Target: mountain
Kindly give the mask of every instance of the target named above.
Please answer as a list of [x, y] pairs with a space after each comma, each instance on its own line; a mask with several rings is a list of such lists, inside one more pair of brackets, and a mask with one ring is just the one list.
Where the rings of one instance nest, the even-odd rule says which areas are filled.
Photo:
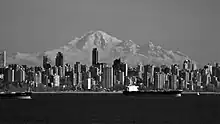
[[[174, 63], [181, 64], [186, 59], [191, 59], [186, 55], [178, 51], [167, 50], [159, 46], [155, 45], [150, 41], [147, 44], [140, 46], [136, 44], [131, 40], [123, 41], [125, 40], [120, 40], [102, 31], [90, 31], [81, 37], [73, 39], [63, 46], [59, 48], [43, 52], [35, 53], [17, 53], [7, 58], [9, 64], [13, 63], [20, 64], [26, 64], [30, 66], [37, 65], [42, 65], [42, 59], [44, 55], [48, 56], [51, 60], [54, 65], [55, 55], [56, 57], [57, 52], [62, 52], [64, 55], [64, 61], [71, 64], [75, 63], [76, 61], [80, 61], [81, 63], [91, 65], [91, 53], [93, 48], [97, 48], [99, 52], [99, 62], [105, 62], [111, 64], [113, 60], [120, 57], [123, 61], [127, 62], [130, 66], [135, 66], [140, 63], [147, 64], [157, 64], [155, 65], [167, 64], [169, 65]], [[197, 62], [191, 60], [195, 63]]]

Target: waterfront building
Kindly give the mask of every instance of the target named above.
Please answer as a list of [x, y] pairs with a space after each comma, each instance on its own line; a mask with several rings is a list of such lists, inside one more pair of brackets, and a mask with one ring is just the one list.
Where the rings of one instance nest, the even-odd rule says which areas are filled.
[[216, 87], [219, 88], [220, 88], [220, 81], [218, 81], [217, 77], [215, 77], [217, 82], [217, 83]]
[[38, 86], [38, 85], [42, 83], [42, 76], [40, 71], [39, 71], [35, 73], [34, 74], [34, 83], [37, 88]]
[[58, 75], [54, 75], [53, 78], [53, 82], [55, 87], [59, 87], [60, 85], [60, 76]]
[[175, 90], [177, 89], [177, 76], [175, 75], [171, 75], [171, 83], [170, 87], [171, 85], [170, 89]]
[[92, 86], [92, 78], [89, 78], [84, 81], [86, 83], [83, 83], [83, 88], [86, 90], [91, 90]]
[[21, 82], [25, 81], [25, 72], [23, 68], [18, 68], [15, 73], [15, 81], [17, 82]]
[[4, 73], [4, 82], [14, 82], [14, 70], [11, 68], [5, 68]]

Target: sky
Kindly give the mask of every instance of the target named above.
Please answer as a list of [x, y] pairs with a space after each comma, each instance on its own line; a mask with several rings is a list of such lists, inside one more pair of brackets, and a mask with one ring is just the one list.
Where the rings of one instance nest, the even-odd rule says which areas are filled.
[[5, 50], [9, 53], [20, 52], [36, 52], [49, 50], [57, 48], [65, 44], [74, 37], [79, 37], [92, 30], [101, 30], [122, 40], [131, 40], [140, 45], [145, 44], [151, 40], [155, 45], [159, 45], [167, 49], [178, 50], [182, 52], [198, 62], [205, 63], [212, 61], [220, 61], [220, 38], [219, 40], [220, 32], [220, 0], [0, 0], [0, 49]]

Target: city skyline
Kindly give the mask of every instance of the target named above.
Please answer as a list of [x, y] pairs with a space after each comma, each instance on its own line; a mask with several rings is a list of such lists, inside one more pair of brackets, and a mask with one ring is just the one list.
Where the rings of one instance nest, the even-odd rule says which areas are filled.
[[122, 0], [118, 1], [101, 1], [97, 0], [67, 1], [45, 1], [19, 1], [19, 2], [11, 0], [12, 1], [1, 1], [1, 14], [2, 19], [0, 23], [0, 38], [1, 44], [0, 49], [4, 49], [10, 53], [20, 52], [24, 53], [44, 51], [49, 49], [53, 49], [61, 46], [70, 40], [72, 36], [75, 37], [79, 36], [90, 30], [101, 30], [106, 31], [120, 39], [131, 40], [138, 44], [142, 45], [151, 40], [154, 44], [159, 45], [167, 49], [178, 50], [184, 53], [202, 64], [212, 61], [219, 61], [218, 53], [219, 39], [218, 37], [219, 33], [218, 28], [219, 17], [218, 13], [219, 9], [218, 7], [219, 3], [218, 1], [195, 0], [191, 1], [175, 1], [169, 0], [165, 2], [161, 1], [154, 1], [150, 0], [146, 1], [139, 0], [135, 2]]
[[[206, 65], [202, 68], [197, 68], [191, 60], [187, 60], [183, 61], [183, 65], [181, 69], [179, 65], [175, 64], [169, 66], [165, 65], [157, 66], [148, 64], [144, 65], [140, 63], [137, 67], [130, 68], [126, 62], [122, 62], [120, 58], [113, 61], [113, 65], [109, 65], [106, 63], [100, 63], [98, 58], [99, 54], [97, 48], [93, 48], [91, 53], [92, 57], [91, 60], [93, 64], [90, 66], [77, 62], [72, 66], [68, 64], [69, 63], [64, 64], [63, 53], [58, 51], [55, 58], [54, 58], [56, 62], [54, 66], [52, 66], [45, 55], [42, 60], [43, 67], [38, 66], [32, 67], [28, 67], [25, 65], [10, 64], [7, 66], [0, 68], [2, 77], [1, 90], [7, 89], [11, 91], [9, 85], [17, 87], [15, 90], [19, 87], [23, 89], [23, 90], [38, 91], [38, 88], [44, 87], [43, 92], [47, 91], [48, 89], [55, 90], [58, 88], [65, 91], [65, 87], [69, 87], [68, 91], [92, 91], [103, 90], [108, 92], [111, 91], [119, 91], [124, 90], [126, 91], [125, 87], [135, 86], [136, 87], [140, 87], [139, 90], [146, 90], [144, 91], [154, 90], [158, 91], [163, 90], [167, 91], [171, 90], [175, 90], [194, 91], [219, 91], [220, 85], [220, 74], [220, 68], [218, 63], [215, 65]], [[2, 63], [6, 63], [5, 59], [3, 59]]]

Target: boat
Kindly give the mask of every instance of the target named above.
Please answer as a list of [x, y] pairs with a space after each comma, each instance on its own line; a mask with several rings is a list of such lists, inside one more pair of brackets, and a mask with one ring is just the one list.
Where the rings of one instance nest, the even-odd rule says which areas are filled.
[[135, 96], [139, 97], [140, 95], [140, 97], [153, 96], [170, 96], [181, 97], [182, 90], [141, 90], [137, 89], [140, 87], [134, 85], [132, 86], [128, 86], [126, 90], [123, 91], [123, 94], [127, 96]]
[[32, 93], [30, 92], [0, 92], [0, 99], [31, 99], [31, 97]]

